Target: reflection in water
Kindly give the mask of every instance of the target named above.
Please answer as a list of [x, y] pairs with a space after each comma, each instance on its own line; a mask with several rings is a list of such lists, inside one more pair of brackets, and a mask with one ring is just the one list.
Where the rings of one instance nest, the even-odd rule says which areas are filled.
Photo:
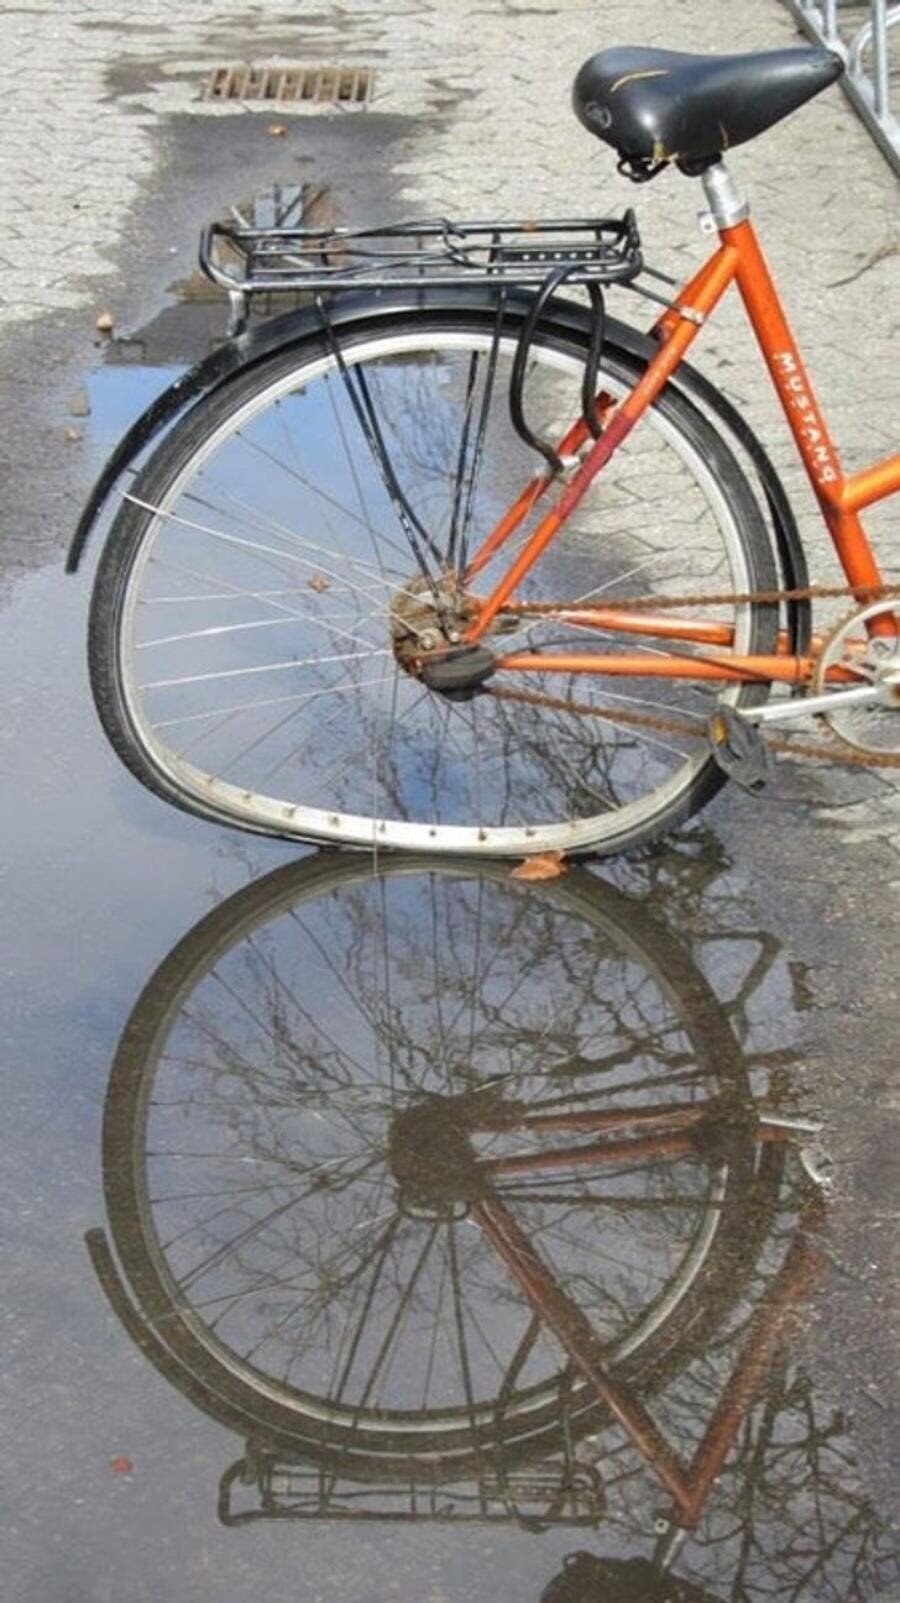
[[188, 935], [154, 975], [127, 1024], [110, 1078], [104, 1132], [104, 1181], [116, 1262], [101, 1231], [88, 1236], [95, 1267], [119, 1315], [142, 1350], [194, 1403], [240, 1433], [247, 1447], [220, 1479], [219, 1516], [230, 1526], [260, 1519], [514, 1521], [528, 1528], [581, 1525], [569, 1563], [545, 1588], [543, 1600], [875, 1597], [889, 1559], [874, 1515], [853, 1479], [840, 1420], [817, 1417], [809, 1383], [789, 1358], [783, 1337], [820, 1264], [821, 1194], [804, 1127], [784, 1116], [781, 1081], [743, 1053], [727, 1013], [679, 943], [639, 904], [582, 871], [550, 884], [518, 883], [499, 867], [402, 861], [374, 873], [368, 861], [321, 856], [267, 877], [225, 903]]

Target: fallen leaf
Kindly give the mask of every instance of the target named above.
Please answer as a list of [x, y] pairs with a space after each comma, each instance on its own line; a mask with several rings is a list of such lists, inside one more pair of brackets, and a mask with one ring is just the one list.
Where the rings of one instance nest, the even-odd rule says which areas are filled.
[[119, 1475], [130, 1475], [133, 1471], [133, 1462], [126, 1455], [116, 1455], [110, 1459], [109, 1466], [113, 1473]]
[[63, 437], [67, 443], [73, 443], [79, 441], [83, 438], [83, 434], [81, 430], [73, 426], [66, 426], [63, 430]]
[[329, 583], [322, 575], [314, 575], [307, 580], [307, 586], [317, 593], [321, 593], [329, 588]]
[[568, 871], [564, 858], [564, 853], [560, 851], [551, 851], [527, 858], [513, 869], [510, 877], [526, 881], [538, 881], [554, 879], [563, 875]]
[[286, 135], [287, 131], [287, 125], [279, 123], [273, 123], [268, 126], [267, 131], [268, 135], [272, 137], [282, 137]]
[[113, 316], [107, 309], [99, 313], [95, 321], [95, 328], [101, 332], [111, 332], [115, 325]]

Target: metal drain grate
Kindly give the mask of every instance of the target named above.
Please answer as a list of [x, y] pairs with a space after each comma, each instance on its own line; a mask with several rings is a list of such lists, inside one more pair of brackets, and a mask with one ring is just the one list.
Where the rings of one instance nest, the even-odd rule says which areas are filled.
[[208, 100], [249, 101], [284, 104], [289, 103], [358, 107], [366, 105], [371, 97], [374, 75], [369, 67], [304, 67], [293, 65], [219, 66], [212, 70], [204, 86], [201, 98]]

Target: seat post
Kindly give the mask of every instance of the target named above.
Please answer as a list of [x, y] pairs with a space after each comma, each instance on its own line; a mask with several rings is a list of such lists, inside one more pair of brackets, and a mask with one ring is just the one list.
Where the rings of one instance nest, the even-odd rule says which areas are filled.
[[713, 219], [718, 229], [728, 229], [745, 220], [750, 215], [750, 207], [741, 187], [728, 168], [722, 158], [706, 167], [701, 176], [707, 203]]

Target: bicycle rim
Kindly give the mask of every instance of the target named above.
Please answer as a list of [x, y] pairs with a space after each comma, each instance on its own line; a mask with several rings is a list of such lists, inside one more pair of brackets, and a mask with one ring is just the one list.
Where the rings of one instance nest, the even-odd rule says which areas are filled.
[[[612, 847], [653, 832], [697, 805], [700, 782], [714, 773], [705, 740], [706, 719], [716, 696], [737, 703], [755, 692], [667, 682], [562, 673], [500, 674], [501, 700], [488, 693], [459, 704], [429, 689], [398, 659], [397, 642], [413, 604], [434, 593], [435, 573], [457, 568], [533, 476], [536, 459], [514, 434], [506, 411], [506, 387], [516, 340], [481, 323], [466, 327], [420, 326], [342, 337], [341, 367], [328, 348], [267, 363], [197, 410], [136, 484], [125, 517], [137, 531], [118, 590], [113, 655], [129, 737], [142, 762], [184, 803], [252, 828], [349, 844], [495, 856]], [[706, 439], [691, 437], [684, 400], [662, 400], [616, 455], [521, 588], [522, 601], [614, 599], [620, 594], [752, 590], [758, 582], [752, 543]], [[535, 342], [526, 395], [534, 425], [557, 438], [577, 411], [583, 353], [547, 334]], [[623, 642], [553, 618], [532, 616], [488, 643], [496, 650], [621, 651]], [[726, 605], [701, 609], [705, 619], [732, 625], [737, 650], [755, 650], [763, 609]], [[371, 403], [383, 449], [373, 452], [356, 415], [360, 383]], [[613, 395], [625, 394], [636, 374], [609, 359], [601, 383]], [[674, 720], [676, 732], [615, 723], [615, 711]], [[385, 459], [416, 526], [411, 534], [384, 479]], [[478, 579], [485, 594], [510, 558], [505, 550]], [[508, 699], [519, 689], [580, 710]], [[626, 648], [649, 658], [660, 652], [653, 642], [629, 641]]]

